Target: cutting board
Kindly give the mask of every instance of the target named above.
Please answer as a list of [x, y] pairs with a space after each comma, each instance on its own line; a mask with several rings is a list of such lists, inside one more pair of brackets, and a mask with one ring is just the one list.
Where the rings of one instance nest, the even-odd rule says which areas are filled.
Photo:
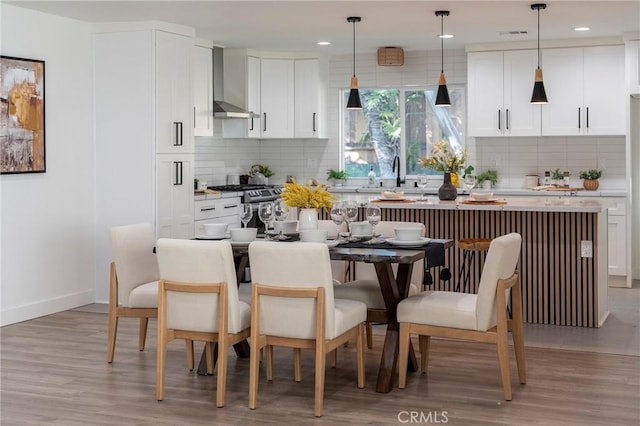
[[585, 188], [579, 187], [550, 187], [545, 190], [547, 191], [580, 191], [584, 189]]
[[372, 202], [382, 202], [387, 203], [385, 202], [402, 203], [413, 203], [417, 202], [415, 200], [403, 199], [374, 199], [376, 200], [372, 200]]
[[221, 194], [221, 192], [216, 190], [213, 190], [208, 189], [204, 190], [195, 190], [194, 193], [197, 194]]
[[460, 204], [475, 205], [502, 205], [507, 204], [507, 201], [502, 200], [484, 201], [474, 201], [466, 199], [461, 201], [460, 200]]

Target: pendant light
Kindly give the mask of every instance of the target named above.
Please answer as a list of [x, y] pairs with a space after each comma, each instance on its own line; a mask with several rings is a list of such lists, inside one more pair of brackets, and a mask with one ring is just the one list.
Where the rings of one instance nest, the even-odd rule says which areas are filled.
[[355, 37], [355, 27], [357, 22], [361, 22], [361, 17], [348, 17], [347, 20], [348, 22], [353, 24], [353, 75], [351, 79], [350, 92], [347, 104], [347, 109], [361, 109], [362, 107], [358, 87], [358, 81], [356, 76], [355, 67], [356, 56]]
[[441, 42], [441, 72], [438, 85], [438, 89], [435, 104], [437, 106], [450, 106], [451, 102], [449, 96], [446, 79], [444, 74], [444, 70], [443, 47], [444, 36], [443, 25], [443, 21], [445, 16], [449, 16], [450, 12], [448, 11], [436, 11], [434, 15], [441, 17], [441, 32], [440, 36]]
[[531, 7], [532, 10], [536, 10], [538, 14], [538, 34], [537, 39], [538, 61], [538, 66], [535, 72], [534, 86], [531, 101], [532, 104], [544, 104], [548, 103], [548, 102], [543, 82], [543, 75], [542, 70], [540, 66], [541, 61], [540, 40], [540, 9], [546, 9], [546, 4], [542, 3], [532, 4]]

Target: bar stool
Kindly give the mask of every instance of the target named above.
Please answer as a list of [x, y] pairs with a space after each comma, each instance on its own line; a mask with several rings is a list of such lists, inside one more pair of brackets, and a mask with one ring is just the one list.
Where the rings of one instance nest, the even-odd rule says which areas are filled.
[[462, 263], [455, 288], [456, 293], [460, 291], [461, 281], [462, 283], [462, 290], [466, 293], [469, 286], [471, 268], [477, 252], [484, 252], [486, 254], [489, 248], [492, 239], [488, 238], [467, 238], [465, 239], [457, 240], [455, 244], [459, 248], [463, 250], [463, 258]]

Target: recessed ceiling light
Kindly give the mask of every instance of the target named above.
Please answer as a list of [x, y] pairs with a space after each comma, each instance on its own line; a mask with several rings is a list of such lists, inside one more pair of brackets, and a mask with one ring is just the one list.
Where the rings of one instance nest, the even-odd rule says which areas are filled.
[[331, 42], [327, 41], [318, 41], [317, 44], [318, 45], [322, 46], [331, 45]]
[[590, 27], [576, 27], [575, 26], [574, 31], [578, 32], [587, 31], [591, 30], [590, 29]]
[[441, 34], [443, 35], [438, 35], [439, 38], [447, 39], [452, 38], [455, 36], [451, 34]]

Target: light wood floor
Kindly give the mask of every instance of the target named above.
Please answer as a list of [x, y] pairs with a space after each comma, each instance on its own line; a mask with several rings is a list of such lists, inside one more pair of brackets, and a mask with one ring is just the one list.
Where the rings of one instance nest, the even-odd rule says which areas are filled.
[[528, 383], [520, 386], [515, 378], [515, 361], [512, 365], [513, 402], [503, 401], [495, 350], [491, 345], [433, 340], [429, 376], [410, 373], [406, 389], [380, 395], [374, 389], [383, 329], [377, 325], [374, 349], [366, 351], [367, 383], [365, 389], [356, 389], [353, 345], [340, 350], [338, 369], [327, 368], [324, 413], [321, 419], [313, 419], [313, 361], [311, 352], [303, 352], [303, 382], [293, 382], [291, 351], [276, 349], [275, 381], [267, 384], [262, 369], [257, 410], [248, 410], [248, 359], [230, 358], [225, 408], [215, 408], [215, 378], [198, 376], [186, 369], [183, 343], [172, 342], [168, 355], [167, 383], [164, 402], [155, 401], [155, 321], [150, 322], [147, 350], [137, 351], [137, 320], [121, 319], [114, 363], [110, 365], [105, 362], [107, 316], [101, 313], [69, 311], [1, 328], [1, 399], [0, 424], [5, 425], [162, 425], [263, 424], [408, 424], [410, 412], [417, 413], [416, 423], [444, 423], [452, 425], [508, 424], [517, 425], [638, 425], [640, 421], [640, 357], [632, 356], [527, 347]]

